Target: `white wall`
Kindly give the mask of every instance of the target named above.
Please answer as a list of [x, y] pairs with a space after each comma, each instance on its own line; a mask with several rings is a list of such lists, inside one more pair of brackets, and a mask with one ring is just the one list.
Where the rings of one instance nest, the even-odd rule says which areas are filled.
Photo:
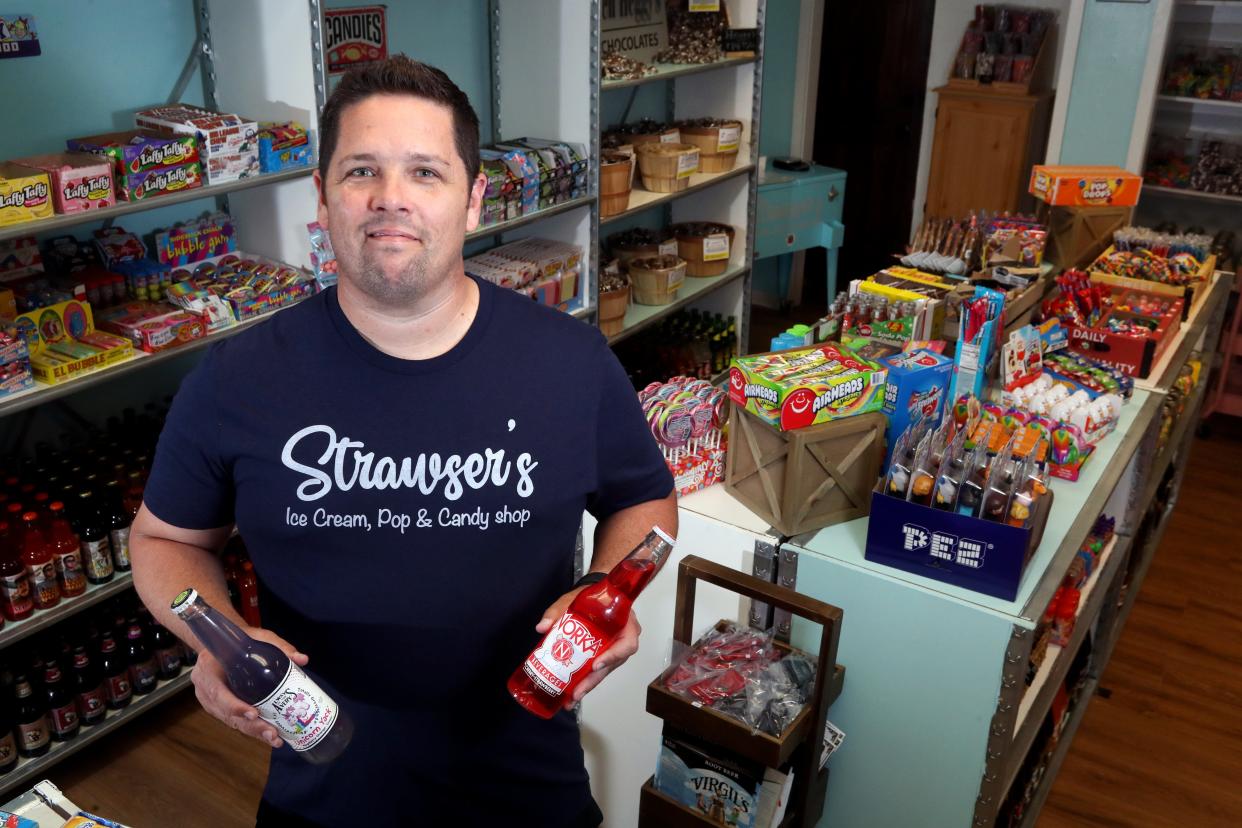
[[[911, 234], [921, 224], [926, 196], [935, 124], [935, 112], [938, 96], [931, 91], [947, 82], [951, 66], [968, 23], [974, 16], [975, 0], [936, 0], [928, 73], [916, 188], [915, 192]], [[1055, 85], [1056, 68], [1059, 64], [1066, 17], [1071, 0], [1023, 0], [1016, 5], [1055, 9], [1058, 17], [1054, 34], [1056, 39], [1053, 52], [1045, 58], [1053, 69], [1051, 73]]]

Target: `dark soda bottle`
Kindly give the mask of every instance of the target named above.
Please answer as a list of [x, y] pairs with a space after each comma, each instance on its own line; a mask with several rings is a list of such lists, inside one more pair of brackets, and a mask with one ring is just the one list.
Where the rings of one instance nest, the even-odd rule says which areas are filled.
[[51, 725], [51, 738], [55, 741], [67, 741], [77, 735], [80, 724], [75, 698], [63, 676], [57, 658], [48, 658], [45, 664], [44, 679], [44, 693]]
[[45, 708], [35, 696], [30, 682], [25, 674], [17, 674], [14, 679], [14, 719], [19, 740], [18, 750], [21, 755], [27, 757], [41, 756], [49, 750], [51, 742], [51, 732]]
[[259, 605], [258, 585], [252, 562], [248, 560], [243, 560], [240, 566], [240, 570], [237, 580], [237, 588], [240, 600], [240, 613], [248, 625], [258, 628], [262, 626]]
[[106, 520], [115, 572], [125, 572], [131, 569], [129, 550], [129, 538], [132, 519], [123, 506], [123, 495], [121, 487], [118, 483], [108, 485], [106, 506], [107, 512]]
[[107, 698], [101, 674], [89, 657], [86, 647], [79, 645], [73, 648], [72, 657], [76, 702], [80, 721], [83, 726], [90, 727], [103, 720], [107, 711]]
[[0, 704], [0, 775], [6, 774], [15, 768], [19, 759], [18, 746], [14, 733], [16, 728], [9, 703]]
[[35, 512], [25, 512], [22, 517], [25, 528], [22, 557], [29, 575], [32, 599], [36, 609], [48, 609], [57, 605], [60, 599], [60, 590], [51, 551], [39, 526], [39, 515]]
[[29, 575], [20, 554], [20, 550], [10, 530], [10, 524], [5, 521], [0, 523], [0, 610], [8, 621], [15, 621], [27, 619], [34, 611], [34, 605], [30, 592]]
[[75, 597], [85, 592], [87, 588], [87, 581], [82, 568], [80, 544], [78, 538], [71, 528], [66, 517], [63, 503], [56, 501], [50, 504], [49, 515], [52, 555], [63, 597]]
[[100, 666], [104, 681], [107, 707], [117, 711], [132, 702], [133, 689], [129, 676], [129, 670], [123, 655], [119, 650], [111, 632], [105, 630], [100, 636]]
[[509, 692], [517, 702], [531, 712], [545, 719], [550, 718], [561, 709], [576, 687], [589, 674], [596, 657], [607, 649], [624, 628], [630, 615], [632, 603], [655, 574], [673, 546], [674, 540], [656, 526], [644, 540], [610, 571], [604, 580], [583, 589], [576, 595], [565, 614], [558, 619], [537, 647], [513, 673], [508, 681]]
[[142, 627], [136, 619], [131, 618], [128, 623], [126, 654], [134, 695], [144, 695], [153, 691], [158, 683], [158, 675], [155, 660], [147, 643], [146, 636]]
[[87, 491], [79, 495], [78, 508], [78, 528], [81, 544], [81, 554], [87, 578], [92, 584], [105, 584], [113, 578], [113, 561], [108, 532], [104, 527], [104, 523], [93, 492]]
[[160, 680], [169, 680], [178, 676], [181, 670], [181, 649], [179, 641], [165, 628], [157, 623], [153, 623], [150, 628], [151, 647], [154, 653], [158, 676]]
[[274, 726], [278, 734], [292, 749], [312, 764], [332, 762], [348, 746], [353, 734], [352, 720], [329, 696], [275, 645], [252, 638], [226, 617], [210, 606], [192, 589], [186, 589], [173, 600], [172, 609], [204, 646], [221, 664], [232, 692], [242, 701], [255, 706], [261, 718]]

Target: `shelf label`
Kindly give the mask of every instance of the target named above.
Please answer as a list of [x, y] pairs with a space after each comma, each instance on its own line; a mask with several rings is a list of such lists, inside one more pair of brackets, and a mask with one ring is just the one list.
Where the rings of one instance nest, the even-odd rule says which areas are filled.
[[679, 252], [678, 244], [676, 239], [670, 239], [660, 243], [658, 249], [659, 255], [677, 256]]
[[601, 22], [600, 50], [603, 55], [614, 51], [628, 58], [646, 63], [652, 63], [656, 54], [668, 48], [667, 8], [665, 0], [648, 0], [638, 3], [627, 0], [601, 0], [600, 6]]
[[674, 130], [661, 134], [659, 141], [661, 143], [680, 143], [681, 139], [679, 131]]
[[729, 247], [729, 237], [725, 234], [717, 234], [708, 236], [703, 239], [703, 261], [712, 261], [727, 260], [730, 254]]
[[736, 151], [740, 146], [741, 128], [737, 126], [721, 127], [718, 132], [717, 149], [717, 153], [723, 153]]
[[699, 165], [699, 153], [697, 149], [692, 152], [687, 152], [678, 156], [677, 171], [677, 179], [689, 178], [694, 173], [698, 171]]

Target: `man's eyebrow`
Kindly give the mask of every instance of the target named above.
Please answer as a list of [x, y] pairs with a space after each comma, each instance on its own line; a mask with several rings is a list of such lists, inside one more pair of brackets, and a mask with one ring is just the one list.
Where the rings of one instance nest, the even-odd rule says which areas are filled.
[[[434, 154], [410, 152], [403, 155], [402, 160], [413, 163], [435, 164], [445, 166], [451, 166], [450, 162], [444, 157]], [[342, 163], [362, 162], [368, 162], [375, 163], [378, 157], [371, 153], [354, 153], [341, 157]]]

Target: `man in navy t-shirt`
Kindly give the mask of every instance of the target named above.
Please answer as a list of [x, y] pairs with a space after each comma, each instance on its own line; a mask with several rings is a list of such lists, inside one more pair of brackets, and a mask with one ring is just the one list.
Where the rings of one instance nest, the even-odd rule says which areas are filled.
[[[400, 56], [344, 77], [320, 119], [319, 220], [331, 233], [340, 268], [339, 285], [212, 349], [182, 386], [165, 426], [132, 538], [135, 585], [158, 619], [189, 641], [193, 638], [168, 609], [170, 600], [188, 584], [236, 622], [216, 553], [236, 525], [245, 541], [259, 578], [263, 628], [248, 631], [285, 649], [352, 717], [356, 732], [347, 750], [330, 765], [312, 765], [281, 745], [274, 729], [229, 691], [219, 663], [203, 652], [193, 674], [199, 700], [216, 718], [275, 747], [258, 825], [376, 824], [596, 826], [602, 817], [591, 796], [575, 719], [566, 709], [545, 722], [509, 699], [504, 682], [575, 595], [572, 555], [583, 510], [600, 519], [591, 571], [608, 571], [655, 525], [675, 534], [677, 519], [671, 477], [650, 435], [632, 388], [599, 331], [519, 295], [467, 277], [461, 260], [464, 234], [477, 226], [485, 181], [478, 171], [478, 121], [463, 93], [440, 71]], [[637, 649], [639, 628], [634, 620], [575, 694], [578, 698]]]

